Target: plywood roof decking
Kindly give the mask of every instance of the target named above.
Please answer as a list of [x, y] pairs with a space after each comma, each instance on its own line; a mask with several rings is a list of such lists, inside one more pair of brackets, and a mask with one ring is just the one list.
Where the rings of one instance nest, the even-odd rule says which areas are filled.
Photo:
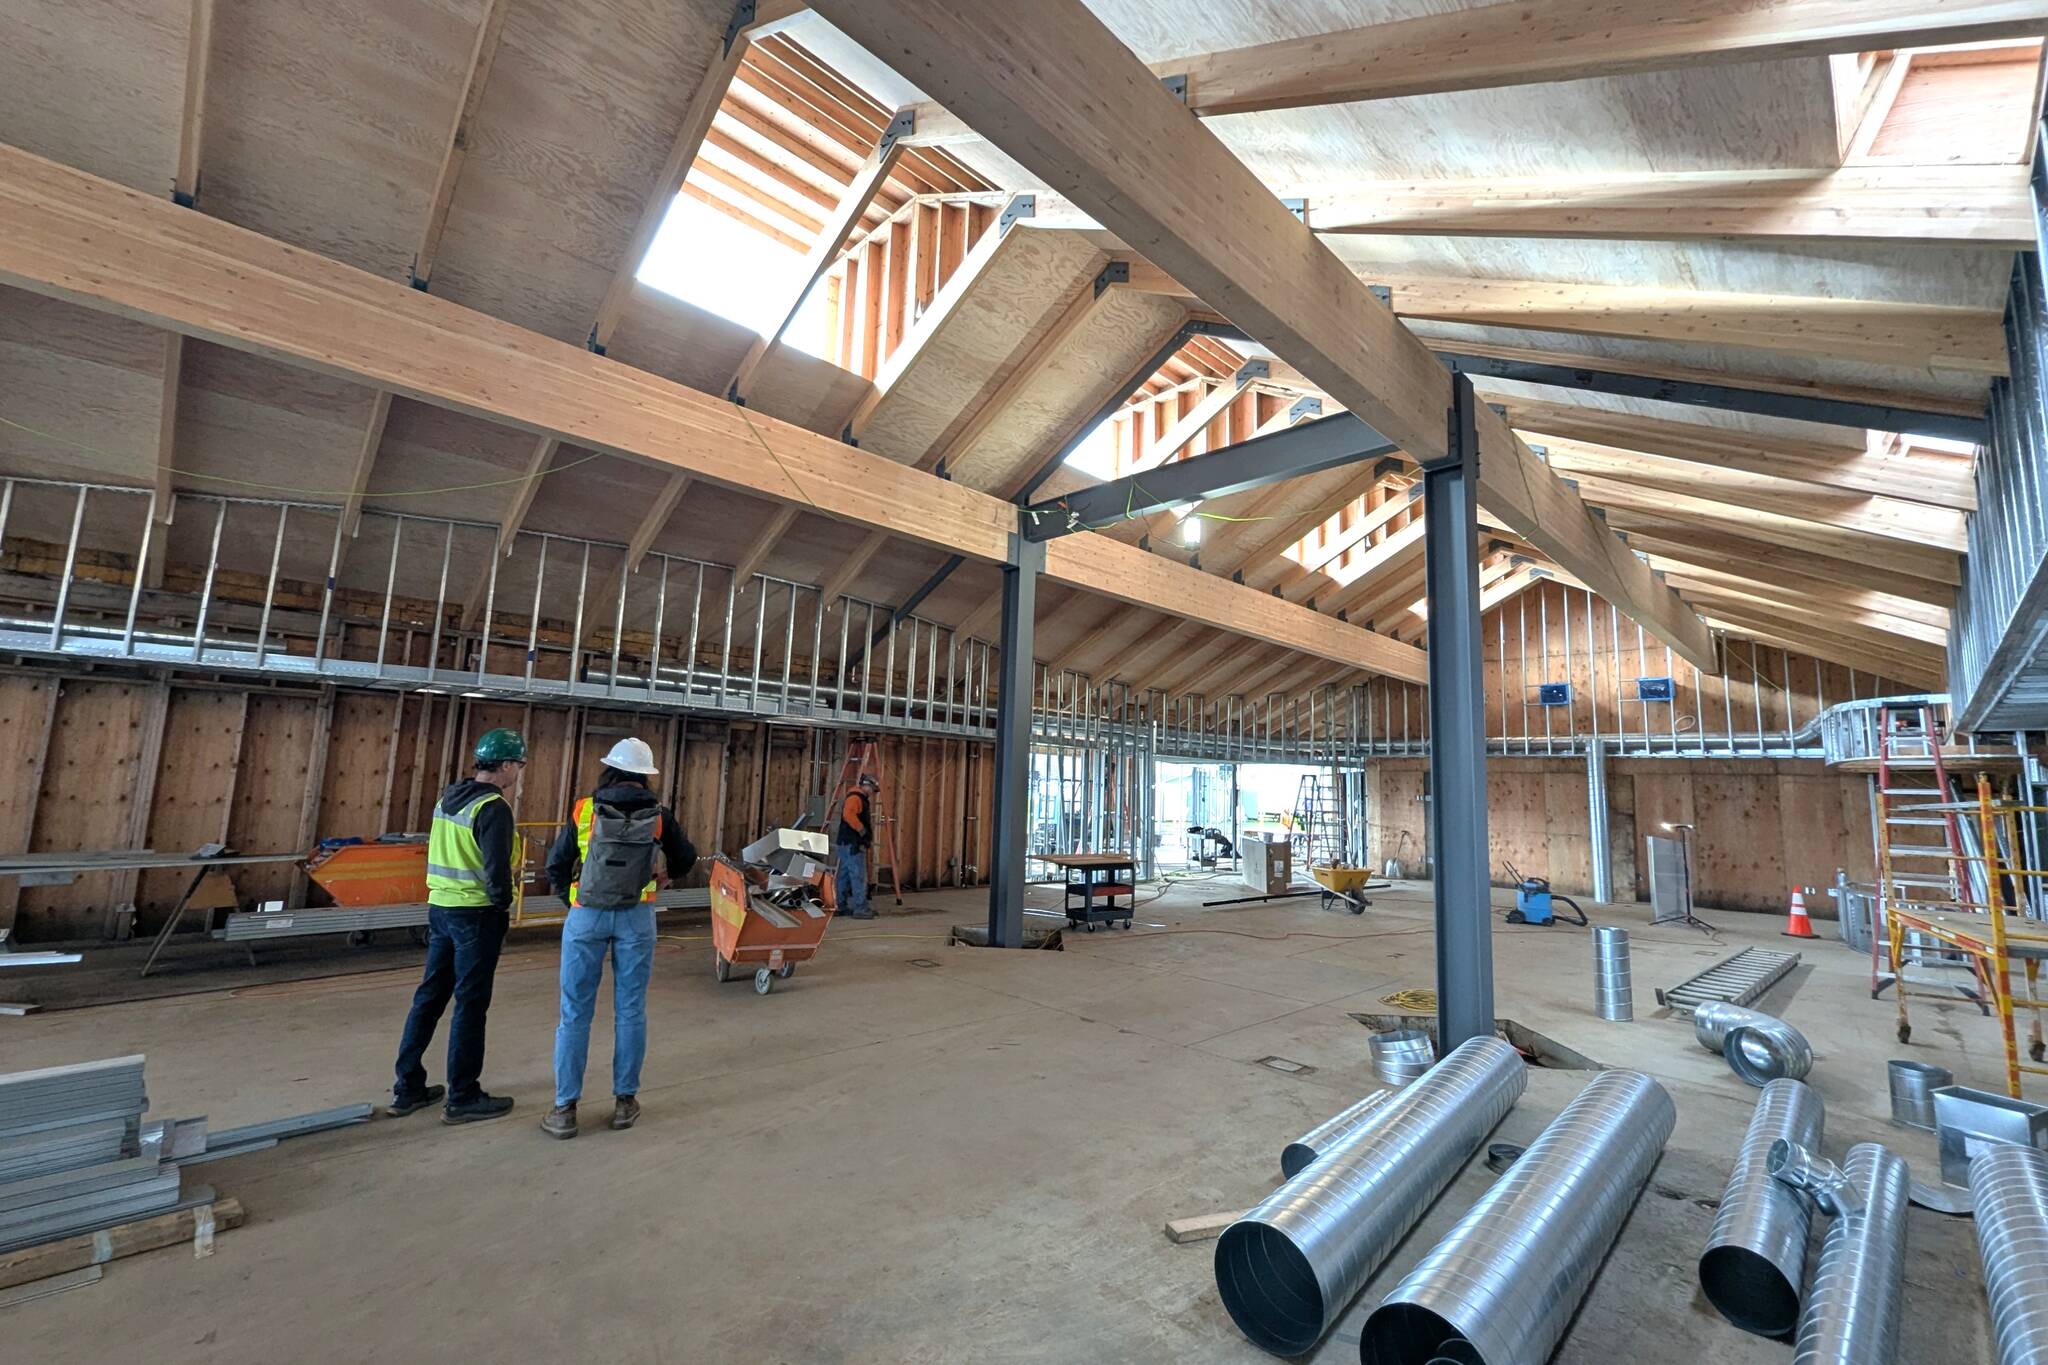
[[972, 414], [978, 401], [1025, 357], [1036, 334], [1051, 323], [1069, 292], [1097, 274], [1105, 257], [1082, 233], [1012, 229], [997, 240], [984, 239], [977, 249], [991, 252], [978, 272], [964, 266], [947, 287], [961, 294], [950, 310], [940, 300], [905, 340], [905, 348], [915, 348], [900, 377], [889, 387], [861, 434], [862, 447], [907, 463], [916, 463], [941, 443], [949, 429]]
[[[514, 6], [457, 192], [434, 292], [576, 341], [613, 271], [728, 10], [725, 1], [579, 0], [568, 6]], [[215, 37], [200, 209], [402, 280], [408, 266], [484, 0], [428, 0], [400, 15], [371, 0], [224, 8]], [[1294, 190], [1366, 180], [1617, 174], [1827, 165], [1836, 134], [1824, 58], [1808, 58], [1207, 119], [1268, 184]], [[1405, 237], [1349, 237], [1331, 244], [1358, 273], [1625, 285], [1997, 310], [2003, 303], [2009, 253], [1945, 247]], [[22, 0], [0, 19], [0, 138], [157, 194], [167, 189], [181, 92], [183, 13]], [[0, 469], [146, 483], [153, 473], [162, 334], [10, 292], [0, 295], [0, 380], [9, 416], [57, 439], [0, 426]], [[370, 390], [188, 342], [176, 459], [180, 468], [314, 489], [347, 482]], [[787, 38], [766, 38], [703, 156], [799, 212], [821, 213], [891, 104], [847, 85]], [[1970, 407], [1982, 405], [1983, 375], [1847, 354], [1421, 321], [1414, 328], [1440, 347], [1590, 358], [1639, 369]], [[980, 333], [921, 355], [868, 448], [914, 461], [960, 432], [1053, 319], [1079, 271], [1026, 269], [1007, 270], [966, 313]], [[999, 491], [1039, 460], [1182, 309], [1183, 301], [1115, 293], [950, 464], [963, 482]], [[365, 498], [368, 508], [490, 516], [510, 487], [411, 500], [410, 490], [497, 482], [525, 469], [531, 438], [398, 399]], [[1450, 0], [1308, 0], [1296, 5], [1090, 2], [1146, 60], [1462, 7]], [[642, 288], [611, 341], [611, 356], [717, 393], [752, 339], [744, 329]], [[1787, 423], [1510, 385], [1485, 385], [1490, 396], [1540, 405], [1553, 435], [1595, 440], [1619, 418], [1643, 418], [1643, 440], [1609, 442], [1658, 457], [1659, 420], [1745, 437], [1800, 438]], [[1669, 517], [1618, 506], [1614, 520], [1751, 553], [1757, 574], [1785, 565], [1900, 585], [1894, 568], [1849, 559], [1865, 543], [1840, 534], [1769, 541], [1781, 523]], [[607, 455], [540, 487], [530, 525], [588, 534], [651, 501], [661, 475]], [[758, 383], [755, 409], [832, 435], [871, 388], [863, 379], [782, 347]], [[1218, 569], [1350, 486], [1334, 475], [1220, 501], [1207, 510], [1263, 520], [1206, 523], [1197, 562]], [[742, 556], [771, 505], [730, 491], [693, 486], [657, 546], [729, 562]], [[802, 515], [765, 567], [818, 582], [865, 539], [857, 530]], [[939, 559], [894, 541], [853, 585], [856, 592], [900, 600]], [[985, 599], [993, 577], [970, 567], [926, 604], [929, 615], [959, 620]], [[1270, 553], [1244, 566], [1248, 583], [1309, 592], [1300, 572]], [[889, 194], [942, 185], [958, 169], [929, 147]], [[1946, 599], [1937, 564], [1913, 559], [1912, 592]], [[1064, 232], [1078, 249], [1113, 247], [1098, 233], [1029, 227], [1011, 236]], [[1885, 475], [1885, 461], [1841, 446], [1865, 483]], [[1188, 373], [1228, 373], [1222, 347]], [[1816, 514], [1851, 503], [1833, 492], [1814, 501]], [[1954, 485], [1922, 500], [1955, 507]], [[1800, 468], [1831, 479], [1825, 454]], [[558, 468], [588, 455], [564, 446]]]

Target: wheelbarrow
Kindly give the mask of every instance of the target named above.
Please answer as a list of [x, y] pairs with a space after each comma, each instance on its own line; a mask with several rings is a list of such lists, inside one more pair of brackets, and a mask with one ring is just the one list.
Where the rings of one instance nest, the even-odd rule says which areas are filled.
[[1352, 914], [1361, 914], [1372, 902], [1362, 894], [1372, 877], [1371, 868], [1317, 861], [1310, 866], [1311, 877], [1322, 887], [1321, 907], [1327, 910], [1340, 900]]
[[752, 967], [755, 993], [766, 995], [776, 981], [793, 976], [797, 963], [810, 960], [816, 953], [831, 918], [833, 889], [828, 876], [820, 871], [803, 878], [774, 874], [769, 868], [743, 865], [720, 853], [711, 864], [709, 882], [715, 977], [720, 982], [730, 981]]

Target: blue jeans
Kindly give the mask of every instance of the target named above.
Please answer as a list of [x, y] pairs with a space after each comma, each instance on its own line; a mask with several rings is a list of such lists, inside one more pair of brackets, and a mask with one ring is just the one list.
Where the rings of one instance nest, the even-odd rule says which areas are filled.
[[571, 910], [563, 926], [560, 980], [560, 1015], [553, 1056], [558, 1107], [576, 1103], [581, 1095], [594, 1007], [608, 951], [613, 964], [614, 1020], [613, 1095], [637, 1095], [646, 1045], [646, 999], [656, 938], [654, 906], [643, 904], [624, 910], [603, 910], [581, 907]]
[[836, 847], [835, 896], [836, 913], [857, 915], [866, 913], [868, 906], [868, 881], [865, 850], [861, 845], [840, 843]]
[[395, 1069], [394, 1094], [400, 1101], [423, 1093], [427, 1084], [423, 1061], [442, 1013], [452, 998], [455, 1006], [448, 1043], [446, 1104], [460, 1104], [477, 1099], [484, 1055], [486, 1017], [492, 996], [495, 970], [509, 925], [509, 913], [485, 908], [446, 908], [430, 907], [428, 950], [422, 981], [417, 989], [404, 1028]]

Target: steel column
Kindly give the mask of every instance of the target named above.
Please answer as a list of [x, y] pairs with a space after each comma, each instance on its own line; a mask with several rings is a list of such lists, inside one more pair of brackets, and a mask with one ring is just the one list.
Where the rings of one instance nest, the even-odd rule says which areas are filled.
[[1424, 501], [1431, 787], [1430, 830], [1436, 931], [1439, 1049], [1444, 1054], [1473, 1038], [1492, 1037], [1495, 1026], [1490, 932], [1492, 923], [1487, 828], [1480, 594], [1478, 571], [1476, 398], [1470, 380], [1461, 375], [1454, 381], [1446, 458], [1424, 466]]
[[1029, 828], [1027, 805], [1030, 772], [1036, 588], [1045, 562], [1045, 547], [1024, 537], [1021, 528], [1010, 536], [1009, 559], [1003, 570], [1001, 649], [995, 748], [993, 836], [991, 843], [991, 886], [988, 931], [990, 947], [1022, 946]]

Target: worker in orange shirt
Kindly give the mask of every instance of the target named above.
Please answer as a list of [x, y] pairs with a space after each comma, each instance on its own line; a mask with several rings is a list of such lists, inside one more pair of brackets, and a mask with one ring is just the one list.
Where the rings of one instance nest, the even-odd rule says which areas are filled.
[[879, 787], [876, 777], [864, 773], [844, 800], [835, 834], [836, 855], [835, 902], [837, 913], [857, 919], [874, 918], [868, 903], [869, 887], [867, 853], [873, 842], [872, 795]]

